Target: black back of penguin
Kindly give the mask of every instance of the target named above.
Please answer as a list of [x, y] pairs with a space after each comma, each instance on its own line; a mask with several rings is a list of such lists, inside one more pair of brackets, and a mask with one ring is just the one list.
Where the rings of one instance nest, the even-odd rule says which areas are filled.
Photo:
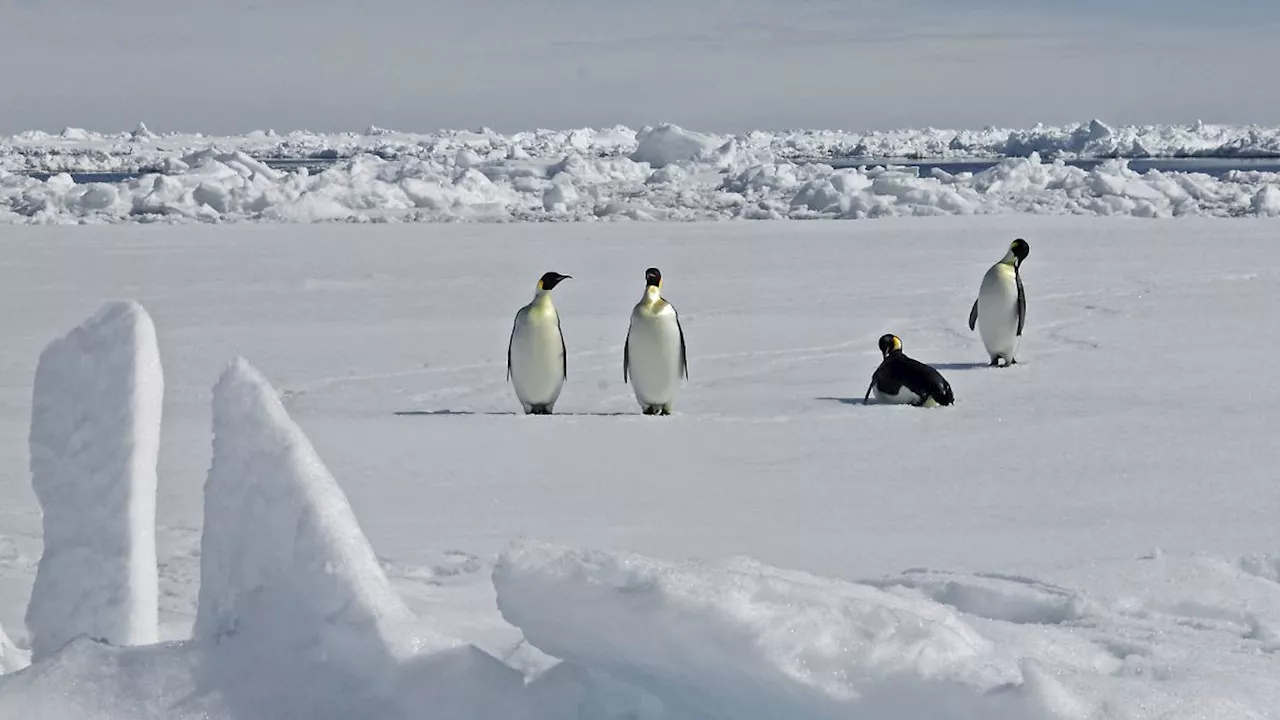
[[880, 339], [880, 348], [885, 357], [873, 374], [872, 384], [884, 394], [897, 394], [903, 386], [919, 397], [922, 401], [930, 398], [939, 405], [950, 405], [954, 403], [954, 394], [948, 381], [933, 367], [907, 356], [902, 350], [902, 343], [895, 335], [887, 334]]

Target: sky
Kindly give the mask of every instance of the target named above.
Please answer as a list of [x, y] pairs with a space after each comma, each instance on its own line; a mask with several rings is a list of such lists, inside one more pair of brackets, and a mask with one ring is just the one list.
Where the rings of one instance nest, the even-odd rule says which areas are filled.
[[258, 129], [332, 131], [363, 130], [372, 125], [411, 132], [487, 126], [501, 131], [673, 123], [705, 131], [805, 128], [859, 130], [907, 127], [1020, 127], [1101, 119], [1114, 124], [1205, 122], [1280, 124], [1280, 98], [1270, 78], [1280, 63], [1280, 2], [1269, 0], [531, 0], [0, 0], [0, 134], [79, 127], [103, 131], [130, 130], [143, 121], [153, 130], [230, 134]]

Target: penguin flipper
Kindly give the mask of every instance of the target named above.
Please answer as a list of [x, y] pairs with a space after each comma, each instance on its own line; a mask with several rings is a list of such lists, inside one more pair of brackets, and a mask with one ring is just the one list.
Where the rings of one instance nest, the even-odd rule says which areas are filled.
[[869, 404], [869, 398], [872, 390], [875, 384], [875, 380], [874, 375], [871, 381], [864, 396], [863, 404]]
[[970, 312], [968, 322], [970, 331], [975, 330], [978, 313], [978, 301], [975, 299]]
[[509, 382], [511, 378], [512, 356], [512, 350], [515, 332], [519, 317], [518, 313], [514, 321], [509, 341], [507, 356], [507, 381]]
[[624, 345], [624, 361], [623, 365], [624, 377], [624, 384], [628, 382], [629, 360], [629, 347], [630, 325], [629, 327], [627, 336]]
[[1017, 287], [1017, 308], [1018, 314], [1017, 337], [1022, 335], [1025, 321], [1026, 311], [1026, 302], [1025, 293], [1020, 273], [1015, 272], [1016, 283]]
[[[684, 333], [677, 312], [676, 315], [676, 321], [680, 339], [680, 350], [681, 368], [687, 381], [688, 377], [687, 352]], [[675, 310], [673, 306], [673, 312]]]
[[567, 380], [567, 351], [562, 331], [558, 314], [557, 315], [557, 330], [560, 338], [562, 349], [562, 378]]

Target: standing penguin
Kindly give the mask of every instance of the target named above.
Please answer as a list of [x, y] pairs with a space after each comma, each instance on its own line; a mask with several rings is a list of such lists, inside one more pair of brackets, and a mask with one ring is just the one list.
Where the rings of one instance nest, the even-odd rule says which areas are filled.
[[900, 337], [887, 333], [879, 339], [879, 347], [883, 356], [882, 362], [874, 372], [864, 400], [865, 405], [874, 389], [878, 402], [893, 404], [909, 404], [926, 407], [954, 404], [954, 396], [950, 385], [937, 370], [905, 355]]
[[662, 276], [658, 268], [650, 267], [645, 272], [646, 285], [644, 297], [634, 306], [624, 349], [624, 382], [631, 381], [636, 398], [645, 415], [670, 415], [682, 374], [688, 380], [686, 344], [676, 308], [661, 297]]
[[973, 305], [969, 317], [969, 326], [971, 330], [978, 328], [987, 351], [991, 358], [990, 366], [998, 366], [1001, 359], [1005, 361], [1005, 367], [1016, 363], [1015, 352], [1024, 327], [1026, 312], [1025, 294], [1019, 268], [1029, 253], [1029, 244], [1021, 238], [1014, 240], [1004, 257], [987, 271], [982, 280], [978, 296]]
[[570, 276], [548, 271], [537, 281], [535, 298], [516, 313], [509, 341], [507, 375], [526, 414], [551, 414], [567, 377], [567, 363], [565, 347], [558, 314], [551, 300], [551, 289]]

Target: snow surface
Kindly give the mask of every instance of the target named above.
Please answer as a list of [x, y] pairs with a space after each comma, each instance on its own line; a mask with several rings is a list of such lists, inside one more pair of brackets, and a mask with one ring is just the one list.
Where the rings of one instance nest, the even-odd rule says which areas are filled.
[[[901, 131], [865, 136], [813, 132], [710, 135], [668, 124], [634, 131], [624, 128], [514, 134], [445, 132], [423, 137], [377, 131], [364, 136], [271, 135], [264, 132], [236, 138], [131, 135], [126, 138], [77, 133], [54, 137], [32, 132], [0, 142], [0, 222], [37, 223], [265, 220], [283, 222], [399, 220], [444, 221], [855, 218], [906, 215], [957, 215], [1007, 213], [1167, 216], [1280, 215], [1280, 172], [1231, 171], [1219, 178], [1200, 173], [1132, 171], [1125, 158], [1184, 156], [1280, 156], [1280, 129], [1164, 126], [1114, 129], [1095, 121], [1073, 128], [1038, 128], [1026, 131]], [[897, 166], [836, 170], [827, 164], [801, 160], [846, 155], [878, 157], [1004, 157], [990, 170], [952, 174], [937, 168], [921, 178], [916, 168]], [[142, 176], [119, 182], [74, 183], [65, 170], [143, 170]], [[264, 159], [343, 158], [320, 172], [273, 170]], [[1116, 158], [1090, 171], [1063, 164], [1063, 158]], [[59, 171], [44, 181], [11, 171]]]
[[[536, 718], [713, 717], [726, 712], [725, 677], [760, 678], [759, 701], [822, 712], [825, 696], [854, 708], [933, 709], [953, 690], [955, 718], [1018, 712], [1076, 718], [1268, 718], [1280, 707], [1280, 568], [1275, 545], [1275, 474], [1266, 452], [1276, 425], [1280, 380], [1266, 371], [1280, 348], [1280, 327], [1268, 320], [1280, 280], [1274, 220], [1154, 220], [1018, 216], [833, 223], [392, 226], [388, 225], [11, 228], [0, 280], [10, 322], [0, 369], [0, 624], [25, 648], [21, 619], [40, 554], [40, 519], [20, 441], [31, 414], [31, 381], [42, 345], [105, 297], [140, 296], [162, 331], [166, 387], [158, 521], [163, 639], [181, 641], [149, 648], [108, 648], [83, 638], [24, 671], [0, 677], [0, 716], [24, 717], [34, 701], [65, 703], [63, 717], [239, 716], [263, 686], [232, 697], [200, 669], [238, 663], [263, 684], [286, 679], [242, 652], [191, 637], [200, 589], [203, 484], [210, 469], [210, 387], [232, 357], [254, 357], [292, 421], [324, 457], [389, 582], [422, 625], [465, 645], [404, 663], [390, 686], [359, 687], [372, 704], [433, 711], [414, 669], [465, 696], [511, 701], [508, 667], [529, 677], [522, 706]], [[620, 375], [622, 337], [643, 267], [663, 267], [664, 289], [680, 306], [696, 369], [674, 417], [641, 418]], [[575, 292], [558, 301], [575, 368], [554, 417], [519, 415], [504, 372], [510, 308], [524, 302], [528, 277], [549, 267], [575, 275]], [[990, 371], [966, 315], [983, 272], [1018, 235], [1034, 246], [1024, 271], [1030, 311], [1020, 366]], [[937, 365], [957, 390], [956, 406], [929, 410], [860, 404], [884, 331], [899, 333], [914, 357]], [[904, 651], [903, 610], [921, 613], [920, 641], [941, 649], [942, 669]], [[304, 708], [343, 705], [323, 683], [275, 687], [276, 699], [298, 692]], [[702, 673], [668, 653], [673, 644], [723, 661]], [[856, 639], [845, 657], [813, 638]], [[809, 679], [787, 662], [803, 659], [816, 669]]]
[[2, 626], [0, 626], [0, 675], [20, 670], [29, 664], [29, 653], [20, 648], [6, 635]]
[[154, 324], [143, 308], [134, 302], [111, 302], [65, 336], [54, 341], [41, 353], [34, 381], [30, 443], [32, 483], [42, 509], [44, 546], [26, 619], [31, 635], [32, 658], [38, 661], [80, 634], [119, 645], [153, 644], [158, 638], [158, 585], [155, 528], [157, 468], [164, 383]]

